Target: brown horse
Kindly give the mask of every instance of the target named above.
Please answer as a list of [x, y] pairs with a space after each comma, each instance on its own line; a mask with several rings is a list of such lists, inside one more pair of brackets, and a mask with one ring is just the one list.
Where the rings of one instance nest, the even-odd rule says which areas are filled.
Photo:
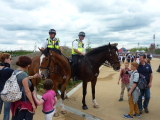
[[[36, 75], [34, 74], [39, 73], [40, 61], [40, 56], [36, 56], [32, 58], [32, 62], [29, 68], [28, 67], [28, 72], [29, 76]], [[35, 88], [36, 89], [41, 80], [40, 78], [34, 78], [33, 77], [32, 82]]]
[[[81, 62], [80, 63], [78, 77], [81, 80], [83, 80], [83, 97], [82, 101], [83, 105], [82, 107], [84, 110], [88, 109], [85, 100], [87, 84], [89, 82], [91, 82], [92, 88], [92, 98], [94, 105], [94, 107], [98, 107], [98, 104], [96, 103], [95, 96], [95, 87], [99, 73], [99, 67], [107, 60], [115, 70], [119, 70], [120, 68], [120, 62], [119, 62], [117, 54], [118, 50], [116, 46], [118, 45], [116, 44], [110, 45], [109, 43], [109, 45], [105, 45], [94, 49], [86, 54], [85, 56], [81, 56], [80, 60]], [[59, 84], [62, 84], [62, 90], [61, 88], [62, 94], [62, 100], [64, 100], [64, 95], [63, 91], [64, 91], [67, 84], [71, 76], [71, 68], [68, 62], [59, 52], [55, 52], [55, 50], [50, 50], [46, 49], [43, 53], [41, 57], [41, 70], [47, 69], [50, 71], [48, 75], [48, 77], [52, 78], [53, 80], [56, 79], [55, 81], [59, 82]], [[67, 74], [68, 70], [70, 72]], [[63, 107], [63, 102], [62, 105]]]
[[[54, 84], [53, 90], [57, 91], [58, 86], [61, 91], [61, 100], [60, 98], [61, 103], [60, 104], [62, 108], [61, 112], [64, 113], [66, 113], [66, 109], [65, 111], [63, 103], [64, 99], [64, 96], [66, 88], [66, 87], [68, 84], [71, 77], [71, 68], [69, 63], [66, 57], [62, 55], [60, 51], [56, 49], [53, 48], [53, 49], [46, 48], [43, 52], [42, 50], [42, 54], [40, 58], [40, 69], [41, 75], [45, 76], [44, 77], [52, 79]], [[43, 71], [46, 70], [48, 71], [47, 74], [43, 74]], [[60, 84], [60, 88], [59, 86]]]

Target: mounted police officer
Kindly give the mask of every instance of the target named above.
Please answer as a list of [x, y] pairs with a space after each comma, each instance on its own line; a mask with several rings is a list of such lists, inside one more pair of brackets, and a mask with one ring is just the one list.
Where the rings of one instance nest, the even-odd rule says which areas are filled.
[[62, 44], [60, 42], [59, 38], [54, 37], [56, 36], [56, 30], [52, 29], [49, 30], [49, 34], [50, 38], [49, 36], [43, 44], [41, 48], [43, 50], [46, 48], [54, 48], [59, 49], [62, 53]]
[[85, 55], [84, 50], [84, 46], [83, 39], [84, 41], [85, 33], [83, 32], [79, 32], [78, 37], [79, 35], [79, 39], [75, 39], [72, 43], [72, 59], [74, 64], [73, 69], [73, 80], [76, 81], [77, 80], [78, 68], [78, 61], [81, 55]]

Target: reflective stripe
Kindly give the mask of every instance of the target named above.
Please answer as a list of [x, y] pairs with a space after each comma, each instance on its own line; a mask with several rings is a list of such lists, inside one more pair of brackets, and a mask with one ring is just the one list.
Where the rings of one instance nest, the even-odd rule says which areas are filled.
[[72, 54], [76, 54], [80, 55], [74, 51], [73, 46], [73, 42], [76, 41], [78, 42], [78, 49], [76, 49], [80, 52], [83, 52], [84, 48], [84, 44], [77, 39], [73, 41], [72, 44]]
[[60, 41], [59, 38], [55, 38], [57, 39], [55, 41], [50, 39], [50, 37], [46, 39], [48, 40], [47, 48], [53, 48], [60, 49], [59, 44]]

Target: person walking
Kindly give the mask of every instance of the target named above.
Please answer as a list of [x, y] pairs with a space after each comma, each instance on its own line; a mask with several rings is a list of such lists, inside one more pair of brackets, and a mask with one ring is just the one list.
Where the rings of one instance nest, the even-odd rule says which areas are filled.
[[73, 67], [73, 73], [72, 77], [73, 75], [73, 80], [76, 81], [79, 79], [77, 78], [78, 72], [78, 61], [81, 55], [85, 55], [84, 50], [84, 45], [83, 41], [85, 36], [85, 34], [82, 30], [82, 32], [79, 32], [78, 37], [79, 35], [79, 39], [75, 39], [72, 43], [72, 53]]
[[130, 63], [131, 57], [131, 55], [129, 53], [126, 57], [128, 63]]
[[17, 70], [14, 71], [15, 74], [21, 71], [23, 71], [17, 75], [17, 81], [21, 91], [22, 91], [22, 97], [19, 101], [13, 102], [11, 103], [12, 119], [13, 120], [32, 120], [33, 118], [33, 116], [35, 112], [36, 107], [32, 97], [32, 93], [30, 93], [34, 91], [34, 88], [30, 80], [28, 79], [38, 78], [42, 77], [38, 74], [33, 75], [35, 76], [28, 76], [26, 72], [25, 74], [26, 69], [27, 71], [32, 61], [31, 58], [30, 58], [26, 56], [21, 56], [16, 63], [17, 66], [19, 66]]
[[122, 69], [120, 73], [119, 80], [118, 78], [118, 83], [117, 84], [119, 85], [121, 79], [121, 90], [120, 97], [119, 101], [123, 101], [124, 92], [125, 88], [128, 89], [129, 83], [129, 79], [130, 75], [123, 72], [124, 71], [132, 71], [127, 67], [129, 67], [129, 63], [127, 62], [125, 62], [125, 68]]
[[[9, 53], [1, 53], [0, 51], [0, 62], [1, 60], [0, 67], [0, 94], [3, 89], [5, 84], [5, 83], [10, 77], [12, 74], [14, 70], [12, 69], [10, 69], [10, 65], [12, 61], [11, 56]], [[6, 102], [1, 99], [1, 96], [0, 99], [0, 114], [1, 114], [3, 103], [4, 105], [4, 111], [3, 120], [9, 120], [10, 116], [10, 102]]]
[[56, 36], [56, 30], [52, 29], [50, 29], [49, 32], [49, 36], [44, 42], [41, 48], [41, 50], [44, 50], [46, 48], [53, 48], [58, 49], [62, 52], [61, 53], [63, 52], [62, 46], [62, 44], [59, 39], [59, 38], [54, 37]]
[[[148, 86], [148, 88], [146, 89], [140, 89], [141, 95], [139, 96], [138, 105], [140, 112], [141, 115], [143, 112], [143, 107], [146, 113], [149, 113], [148, 107], [150, 99], [150, 89], [152, 86], [152, 80], [153, 76], [152, 74], [152, 70], [151, 66], [147, 63], [145, 62], [146, 56], [147, 55], [141, 54], [139, 57], [140, 62], [139, 65], [138, 69], [137, 69], [140, 74], [144, 76], [147, 82]], [[143, 104], [142, 103], [142, 96], [145, 96]]]
[[52, 90], [53, 86], [53, 81], [50, 79], [46, 79], [43, 84], [43, 88], [47, 91], [46, 92], [42, 97], [42, 99], [38, 100], [36, 96], [36, 93], [33, 93], [33, 96], [35, 101], [37, 105], [43, 105], [43, 109], [42, 112], [43, 112], [45, 116], [45, 120], [52, 120], [55, 110], [54, 109], [55, 104], [56, 106], [57, 100], [57, 99], [55, 91]]

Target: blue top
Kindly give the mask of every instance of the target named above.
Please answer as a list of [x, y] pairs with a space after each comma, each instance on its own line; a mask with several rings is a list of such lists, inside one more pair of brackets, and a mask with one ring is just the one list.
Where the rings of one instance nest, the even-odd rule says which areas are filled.
[[7, 67], [8, 68], [4, 68], [3, 70], [1, 68], [0, 70], [2, 70], [1, 72], [0, 79], [0, 92], [3, 90], [5, 83], [11, 76], [14, 70]]
[[146, 79], [148, 84], [149, 84], [150, 80], [150, 75], [152, 72], [151, 66], [147, 63], [144, 64], [146, 65], [143, 65], [140, 63], [138, 68], [137, 71], [144, 76], [145, 76]]

